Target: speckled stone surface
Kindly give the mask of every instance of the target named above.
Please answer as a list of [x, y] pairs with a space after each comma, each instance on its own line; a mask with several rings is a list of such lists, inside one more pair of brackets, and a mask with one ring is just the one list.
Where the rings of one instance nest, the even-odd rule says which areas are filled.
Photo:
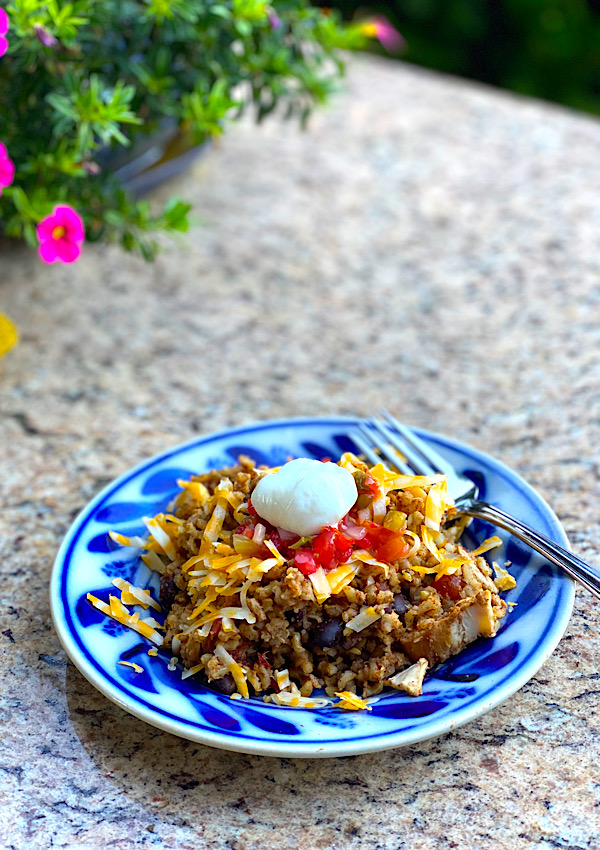
[[203, 223], [151, 266], [112, 249], [89, 246], [77, 266], [44, 268], [26, 249], [3, 253], [0, 265], [0, 307], [21, 325], [22, 343], [0, 363], [0, 502], [2, 697], [0, 844], [6, 847], [148, 847], [244, 850], [490, 848], [597, 848], [600, 841], [600, 642], [598, 636], [600, 605], [581, 590], [565, 639], [535, 678], [506, 703], [455, 733], [408, 749], [326, 761], [264, 758], [222, 752], [169, 736], [129, 716], [94, 690], [67, 660], [52, 629], [47, 590], [55, 550], [75, 514], [105, 483], [137, 462], [198, 433], [251, 420], [307, 414], [369, 414], [385, 403], [400, 419], [456, 437], [494, 455], [525, 476], [556, 509], [578, 554], [600, 563], [600, 197], [597, 180], [600, 124], [584, 117], [387, 61], [354, 59], [345, 90], [304, 134], [281, 123], [239, 125], [190, 173], [164, 190], [192, 198]]

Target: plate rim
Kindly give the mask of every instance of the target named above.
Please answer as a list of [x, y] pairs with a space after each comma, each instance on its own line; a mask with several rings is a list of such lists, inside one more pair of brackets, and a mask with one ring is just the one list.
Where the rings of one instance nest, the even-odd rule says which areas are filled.
[[[464, 710], [463, 715], [455, 720], [444, 718], [432, 721], [426, 730], [416, 729], [407, 734], [400, 729], [382, 737], [357, 738], [336, 742], [325, 742], [322, 747], [310, 749], [306, 744], [235, 738], [221, 731], [206, 731], [163, 717], [154, 709], [143, 708], [114, 694], [110, 681], [106, 681], [81, 654], [67, 623], [60, 596], [63, 562], [71, 544], [86, 520], [92, 516], [97, 506], [111, 493], [149, 467], [191, 448], [251, 431], [288, 426], [318, 425], [346, 427], [348, 431], [366, 419], [359, 416], [330, 415], [318, 417], [296, 417], [259, 420], [214, 431], [191, 438], [143, 460], [112, 480], [85, 505], [73, 520], [62, 541], [55, 558], [49, 586], [50, 606], [54, 628], [67, 655], [85, 679], [116, 705], [150, 725], [180, 737], [223, 750], [275, 757], [319, 758], [358, 755], [408, 746], [440, 736], [468, 723], [504, 702], [528, 682], [541, 668], [556, 648], [568, 626], [574, 604], [575, 582], [566, 575], [565, 589], [568, 598], [552, 621], [550, 639], [546, 638], [543, 649], [534, 659], [527, 661], [498, 688], [501, 692], [500, 699], [492, 692]], [[570, 550], [569, 540], [557, 516], [542, 496], [516, 472], [495, 457], [453, 438], [415, 426], [409, 426], [420, 436], [470, 456], [480, 457], [520, 490], [542, 510], [551, 528], [552, 536]]]

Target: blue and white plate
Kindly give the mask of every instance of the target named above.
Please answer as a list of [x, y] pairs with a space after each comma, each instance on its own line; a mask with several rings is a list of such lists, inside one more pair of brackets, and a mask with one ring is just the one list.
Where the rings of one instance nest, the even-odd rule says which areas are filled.
[[[351, 712], [331, 707], [320, 709], [291, 709], [264, 703], [260, 698], [233, 700], [200, 684], [192, 677], [182, 681], [180, 669], [168, 670], [169, 655], [147, 656], [150, 645], [135, 633], [101, 614], [86, 599], [87, 591], [107, 600], [112, 578], [120, 575], [140, 586], [158, 589], [157, 577], [139, 560], [139, 550], [117, 547], [106, 534], [111, 528], [127, 535], [146, 534], [141, 517], [163, 511], [177, 490], [176, 479], [232, 464], [242, 452], [267, 465], [279, 465], [292, 456], [339, 458], [343, 451], [354, 448], [346, 435], [358, 420], [341, 418], [281, 420], [259, 423], [198, 438], [143, 463], [108, 486], [79, 515], [62, 544], [54, 568], [51, 585], [51, 603], [56, 630], [71, 660], [92, 684], [121, 707], [150, 724], [177, 735], [220, 748], [270, 756], [316, 757], [352, 755], [408, 745], [445, 733], [492, 709], [524, 685], [549, 657], [566, 629], [574, 601], [574, 583], [556, 568], [506, 534], [503, 548], [494, 550], [493, 558], [502, 564], [509, 560], [518, 586], [506, 594], [506, 600], [517, 603], [506, 616], [495, 639], [479, 639], [459, 655], [435, 669], [425, 680], [422, 697], [413, 698], [395, 691], [384, 692], [369, 711]], [[564, 546], [569, 542], [551, 509], [521, 478], [491, 457], [441, 436], [419, 431], [419, 435], [429, 442], [459, 470], [477, 482], [481, 497], [507, 510]], [[478, 544], [493, 533], [504, 533], [474, 521], [467, 544]], [[116, 662], [132, 660], [144, 668], [142, 674]]]

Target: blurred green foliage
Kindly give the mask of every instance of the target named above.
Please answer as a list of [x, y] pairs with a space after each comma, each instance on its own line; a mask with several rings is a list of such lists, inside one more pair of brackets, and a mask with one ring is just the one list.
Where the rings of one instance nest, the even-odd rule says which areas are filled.
[[409, 44], [402, 58], [411, 62], [563, 104], [578, 109], [600, 114], [600, 0], [380, 0], [365, 6], [364, 0], [333, 0], [333, 5], [341, 10], [346, 18], [352, 18], [355, 13], [377, 12], [385, 15], [400, 31]]
[[123, 148], [155, 136], [168, 123], [198, 145], [223, 131], [229, 122], [248, 108], [260, 121], [279, 107], [284, 115], [305, 122], [311, 110], [337, 88], [344, 64], [337, 48], [362, 48], [367, 40], [359, 28], [339, 24], [339, 15], [326, 13], [303, 0], [71, 0], [1, 0], [9, 19], [8, 52], [0, 58], [0, 139], [15, 167], [14, 182], [1, 193], [0, 225], [3, 234], [37, 244], [36, 225], [58, 204], [70, 204], [84, 220], [87, 241], [113, 241], [152, 260], [158, 247], [154, 233], [186, 231], [190, 205], [174, 198], [158, 213], [148, 203], [130, 196], [114, 173], [114, 157]]

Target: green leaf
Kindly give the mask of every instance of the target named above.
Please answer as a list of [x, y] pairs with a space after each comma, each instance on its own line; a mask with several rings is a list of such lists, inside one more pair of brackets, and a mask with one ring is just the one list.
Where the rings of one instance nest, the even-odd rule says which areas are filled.
[[176, 198], [172, 198], [166, 205], [163, 214], [164, 225], [167, 229], [182, 232], [187, 232], [189, 225], [187, 216], [191, 209], [191, 204], [186, 203]]
[[232, 18], [232, 11], [226, 7], [221, 5], [210, 6], [210, 13], [218, 16], [228, 20]]
[[[175, 198], [158, 211], [129, 197], [113, 174], [112, 156], [134, 141], [147, 151], [154, 144], [152, 138], [178, 125], [198, 143], [218, 134], [252, 102], [261, 120], [278, 108], [296, 118], [327, 96], [342, 67], [332, 48], [347, 29], [338, 25], [336, 13], [326, 17], [305, 0], [224, 0], [198, 0], [4, 0], [10, 18], [9, 57], [0, 62], [0, 138], [18, 167], [16, 185], [4, 190], [2, 224], [4, 232], [30, 239], [37, 222], [59, 202], [71, 204], [85, 219], [87, 240], [112, 241], [152, 259], [158, 249], [154, 234], [184, 232], [190, 227], [191, 205]], [[39, 43], [34, 26], [38, 24], [58, 41], [50, 47]], [[282, 25], [272, 26], [273, 2]], [[176, 143], [170, 144], [166, 157], [177, 155]]]
[[242, 19], [237, 19], [235, 22], [235, 28], [240, 35], [244, 37], [250, 36], [252, 32], [252, 25], [249, 21]]
[[242, 18], [249, 21], [254, 21], [265, 20], [267, 17], [267, 3], [263, 0], [233, 0], [233, 13], [235, 18]]
[[129, 105], [135, 94], [135, 87], [119, 81], [113, 88], [104, 85], [99, 76], [94, 74], [88, 79], [77, 78], [74, 74], [69, 74], [65, 80], [66, 94], [51, 93], [45, 98], [55, 110], [54, 121], [56, 135], [63, 135], [75, 124], [78, 154], [83, 155], [97, 147], [99, 142], [106, 145], [114, 141], [122, 145], [128, 145], [129, 141], [120, 128], [119, 124], [141, 124], [141, 120], [130, 110]]
[[37, 246], [38, 242], [35, 225], [31, 222], [25, 222], [23, 226], [23, 235], [26, 241], [30, 246], [35, 247]]

